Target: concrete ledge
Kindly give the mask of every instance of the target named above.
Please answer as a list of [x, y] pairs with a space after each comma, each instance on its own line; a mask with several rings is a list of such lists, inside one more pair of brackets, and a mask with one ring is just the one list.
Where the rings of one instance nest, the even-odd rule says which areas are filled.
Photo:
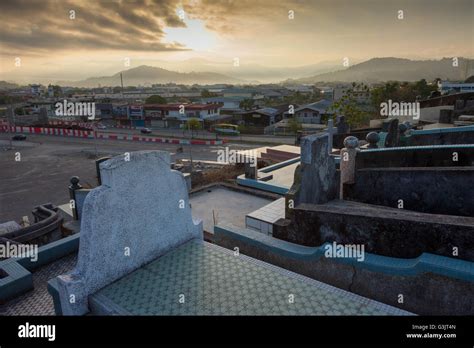
[[[361, 262], [350, 258], [324, 258], [324, 245], [317, 247], [307, 247], [276, 239], [248, 229], [244, 229], [229, 225], [222, 224], [215, 227], [215, 243], [230, 249], [238, 247], [241, 253], [276, 265], [341, 288], [415, 313], [427, 315], [472, 315], [474, 308], [474, 297], [466, 294], [474, 294], [474, 263], [426, 253], [415, 259], [401, 259], [365, 253], [365, 260]], [[398, 303], [398, 294], [404, 295], [404, 303]]]
[[245, 175], [243, 174], [237, 177], [237, 183], [240, 185], [249, 187], [281, 195], [287, 194], [289, 187], [288, 187], [266, 182], [266, 181], [270, 179], [267, 174], [279, 169], [298, 162], [300, 161], [300, 156], [295, 158], [271, 165], [258, 170], [258, 173], [264, 175], [259, 175], [259, 180], [249, 179], [245, 178]]
[[443, 128], [437, 128], [422, 130], [413, 130], [411, 134], [415, 135], [428, 134], [452, 133], [467, 132], [474, 132], [474, 126], [465, 126], [461, 127]]
[[7, 274], [7, 276], [3, 278], [0, 278], [0, 304], [4, 303], [8, 300], [14, 297], [22, 294], [32, 289], [33, 289], [33, 283], [32, 274], [16, 262], [10, 262], [5, 264], [0, 264], [0, 270]]
[[0, 279], [0, 303], [5, 302], [26, 292], [33, 289], [33, 279], [31, 271], [55, 261], [78, 250], [79, 244], [79, 234], [76, 234], [48, 244], [38, 248], [38, 259], [34, 262], [29, 258], [11, 258], [0, 262], [0, 270], [6, 273], [6, 277]]
[[286, 194], [290, 188], [270, 183], [263, 181], [250, 179], [246, 179], [244, 175], [240, 175], [237, 179], [237, 183], [240, 185], [249, 187], [253, 188], [282, 195]]

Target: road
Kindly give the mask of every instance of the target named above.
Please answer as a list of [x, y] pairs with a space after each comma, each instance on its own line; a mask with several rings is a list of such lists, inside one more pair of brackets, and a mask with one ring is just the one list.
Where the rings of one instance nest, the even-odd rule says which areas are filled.
[[[230, 142], [234, 143], [271, 144], [283, 144], [294, 145], [295, 141], [295, 136], [284, 136], [262, 135], [251, 135], [225, 136], [219, 135], [217, 139], [226, 139]], [[153, 129], [152, 136], [167, 137], [176, 137], [190, 139], [190, 132], [177, 129], [168, 129], [160, 128], [158, 129]], [[101, 133], [110, 133], [131, 134], [142, 135], [139, 130], [135, 130], [118, 128], [106, 128], [108, 129], [98, 131]], [[196, 138], [214, 140], [216, 139], [216, 134], [204, 130], [194, 131], [194, 137]]]
[[[172, 160], [189, 158], [191, 152], [194, 161], [205, 160], [217, 161], [217, 151], [227, 146], [231, 149], [238, 150], [255, 148], [259, 145], [235, 144], [226, 144], [222, 146], [195, 145], [191, 146], [183, 145], [183, 153], [176, 154], [178, 145], [155, 143], [109, 140], [73, 138], [41, 135], [27, 135], [27, 141], [14, 141], [14, 150], [7, 150], [10, 134], [0, 134], [0, 222], [12, 220], [18, 221], [24, 215], [29, 215], [32, 222], [31, 211], [36, 205], [50, 202], [57, 205], [63, 204], [69, 201], [68, 187], [70, 177], [79, 176], [81, 185], [92, 187], [96, 186], [95, 157], [117, 155], [132, 151], [156, 149], [170, 152]], [[16, 154], [20, 154], [20, 161], [15, 161]]]

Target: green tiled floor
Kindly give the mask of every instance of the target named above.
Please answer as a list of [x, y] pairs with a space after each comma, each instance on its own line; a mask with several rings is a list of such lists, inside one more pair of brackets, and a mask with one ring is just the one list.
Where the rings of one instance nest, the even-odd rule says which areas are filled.
[[[401, 315], [409, 313], [330, 286], [243, 255], [235, 256], [233, 252], [214, 245], [197, 241], [191, 241], [101, 290], [93, 296], [95, 302], [107, 307], [117, 314], [150, 315], [391, 315]], [[184, 294], [184, 303], [179, 303], [183, 298]]]

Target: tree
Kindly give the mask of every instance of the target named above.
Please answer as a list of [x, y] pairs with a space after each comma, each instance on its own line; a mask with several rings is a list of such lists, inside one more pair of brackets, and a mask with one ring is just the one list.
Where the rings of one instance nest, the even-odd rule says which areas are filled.
[[370, 114], [366, 111], [362, 109], [357, 100], [356, 94], [362, 91], [367, 93], [369, 90], [368, 86], [363, 84], [352, 83], [352, 87], [348, 89], [340, 99], [332, 104], [329, 109], [330, 110], [345, 116], [347, 123], [352, 127], [359, 127], [364, 125], [368, 122], [370, 118]]
[[19, 108], [15, 108], [15, 114], [18, 115], [25, 115], [24, 109], [21, 107], [17, 107]]
[[472, 75], [466, 79], [465, 82], [466, 83], [474, 83], [474, 75]]
[[187, 129], [190, 130], [191, 130], [191, 137], [192, 139], [194, 135], [194, 131], [197, 130], [201, 129], [201, 122], [196, 118], [191, 118], [187, 120], [186, 125]]
[[300, 122], [297, 120], [295, 116], [294, 116], [288, 120], [288, 125], [291, 133], [295, 134], [295, 142], [296, 144], [298, 131], [302, 130], [302, 126]]
[[390, 100], [393, 102], [416, 102], [418, 96], [422, 99], [426, 99], [434, 92], [438, 90], [437, 83], [428, 84], [425, 79], [423, 79], [413, 83], [392, 81], [385, 83], [385, 85], [373, 88], [371, 92], [371, 101], [372, 105], [376, 111], [377, 115], [380, 115], [380, 105], [385, 102], [386, 103]]
[[165, 98], [161, 96], [157, 95], [152, 95], [145, 100], [145, 104], [166, 104], [167, 102]]
[[204, 98], [216, 97], [218, 95], [215, 93], [213, 93], [206, 89], [203, 89], [201, 92], [201, 97]]
[[251, 110], [254, 104], [254, 100], [252, 99], [244, 99], [239, 103], [239, 107], [244, 109], [245, 110]]

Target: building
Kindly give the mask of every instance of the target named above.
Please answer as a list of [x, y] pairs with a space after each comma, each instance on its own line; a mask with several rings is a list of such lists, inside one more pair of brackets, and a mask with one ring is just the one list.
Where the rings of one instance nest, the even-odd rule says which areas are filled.
[[352, 86], [348, 85], [338, 85], [340, 86], [336, 86], [333, 90], [333, 101], [337, 101], [341, 99], [348, 91], [352, 89], [352, 95], [353, 95], [357, 102], [362, 104], [366, 104], [370, 102], [370, 92], [369, 90], [361, 89], [355, 89], [354, 90]]
[[131, 125], [137, 127], [144, 127], [145, 125], [145, 117], [144, 110], [142, 105], [129, 105], [127, 109], [127, 117], [130, 121]]
[[31, 94], [35, 96], [41, 96], [39, 95], [43, 94], [43, 86], [42, 86], [38, 84], [33, 84], [31, 85], [30, 86], [31, 90]]
[[207, 104], [148, 104], [143, 106], [146, 123], [152, 126], [175, 128], [182, 128], [190, 118], [195, 118], [204, 123], [207, 120], [213, 120], [220, 115], [220, 110], [223, 104], [219, 103], [211, 103]]
[[112, 103], [97, 103], [95, 104], [96, 110], [96, 117], [102, 119], [100, 120], [107, 119], [112, 119], [113, 117], [113, 107]]
[[234, 114], [232, 113], [243, 111], [240, 107], [240, 103], [247, 98], [239, 96], [235, 96], [233, 97], [218, 97], [204, 98], [200, 100], [204, 104], [221, 104], [221, 113]]
[[439, 83], [439, 91], [443, 94], [461, 93], [470, 92], [474, 92], [474, 83], [455, 83], [446, 81], [442, 81], [444, 82]]
[[293, 92], [297, 92], [301, 94], [309, 94], [313, 93], [313, 89], [312, 85], [299, 85], [297, 86], [293, 86], [287, 87], [288, 90]]
[[242, 97], [250, 99], [252, 99], [255, 94], [256, 94], [256, 90], [255, 89], [247, 88], [230, 88], [223, 90], [223, 96], [226, 97]]
[[332, 101], [334, 98], [334, 89], [331, 87], [322, 86], [316, 88], [319, 90], [320, 94], [324, 99]]
[[242, 121], [243, 124], [248, 127], [253, 127], [262, 128], [263, 133], [263, 128], [272, 125], [278, 121], [278, 115], [281, 115], [281, 111], [279, 109], [267, 107], [268, 108], [263, 108], [249, 111], [241, 113]]
[[284, 118], [289, 118], [296, 117], [297, 121], [303, 124], [320, 124], [324, 116], [328, 116], [334, 114], [334, 112], [328, 110], [332, 104], [332, 102], [324, 99], [314, 103], [307, 104], [295, 109], [292, 115], [288, 110], [284, 114]]

